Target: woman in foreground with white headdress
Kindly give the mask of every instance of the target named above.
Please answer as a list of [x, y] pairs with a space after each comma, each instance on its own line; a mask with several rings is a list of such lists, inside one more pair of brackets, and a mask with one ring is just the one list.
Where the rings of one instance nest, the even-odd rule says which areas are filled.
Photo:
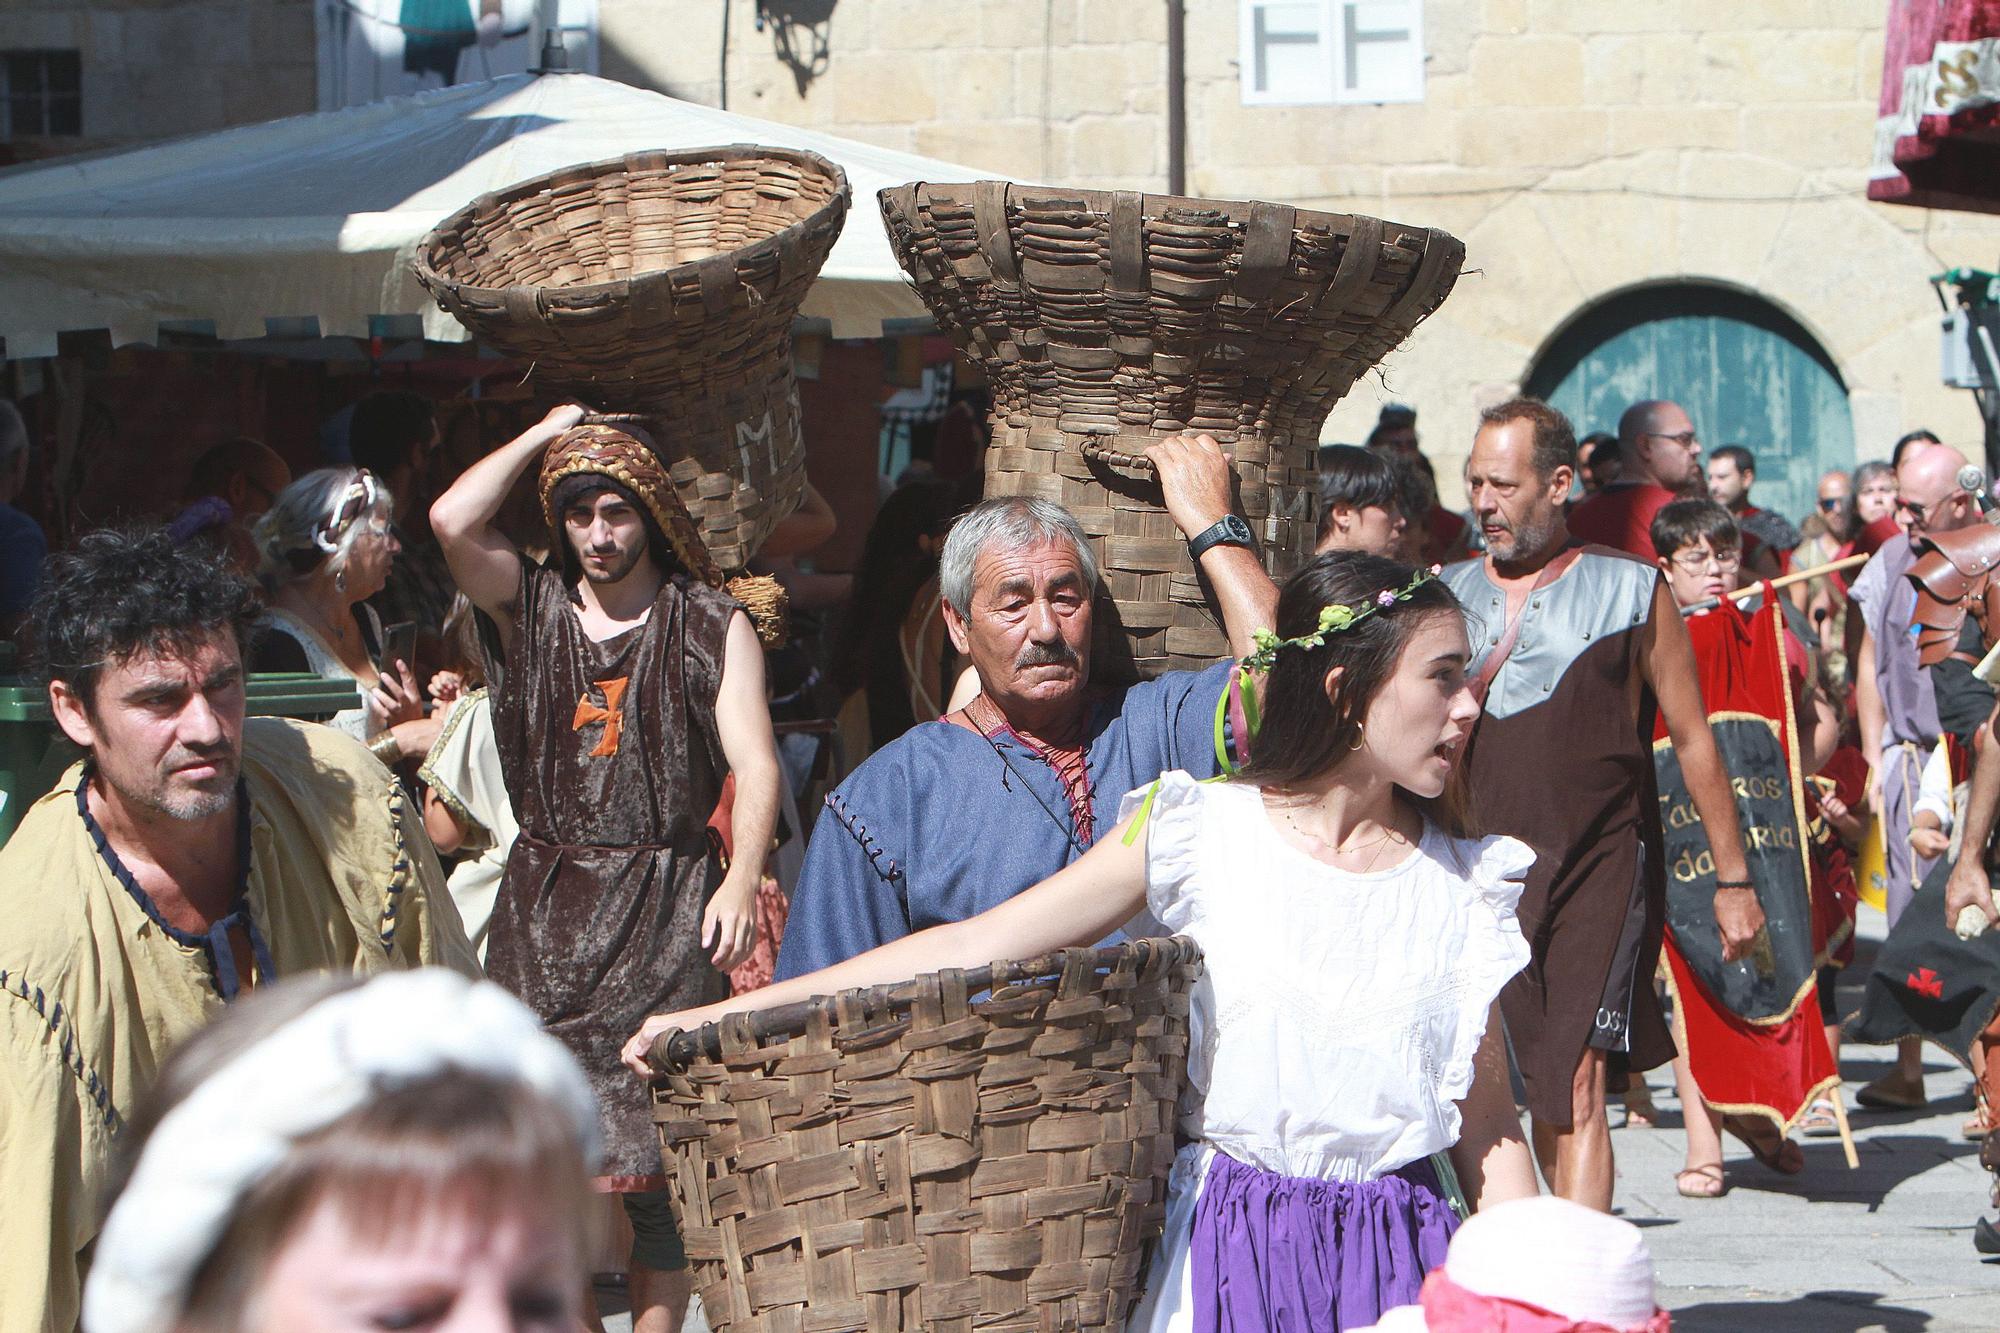
[[596, 1107], [576, 1061], [518, 1001], [496, 986], [432, 969], [380, 976], [369, 982], [313, 977], [258, 991], [177, 1050], [126, 1132], [130, 1149], [94, 1253], [84, 1298], [83, 1325], [94, 1333], [300, 1333], [352, 1329], [469, 1329], [551, 1333], [579, 1328], [586, 1301], [585, 1236], [597, 1137]]

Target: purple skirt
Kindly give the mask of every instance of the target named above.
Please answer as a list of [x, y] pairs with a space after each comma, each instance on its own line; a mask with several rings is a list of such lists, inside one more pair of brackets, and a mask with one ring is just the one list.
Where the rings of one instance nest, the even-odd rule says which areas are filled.
[[1196, 1206], [1190, 1243], [1193, 1328], [1198, 1333], [1318, 1333], [1371, 1326], [1387, 1308], [1418, 1303], [1425, 1274], [1442, 1263], [1459, 1221], [1428, 1158], [1374, 1181], [1343, 1183], [1284, 1176], [1248, 1166], [1218, 1151], [1209, 1165]]

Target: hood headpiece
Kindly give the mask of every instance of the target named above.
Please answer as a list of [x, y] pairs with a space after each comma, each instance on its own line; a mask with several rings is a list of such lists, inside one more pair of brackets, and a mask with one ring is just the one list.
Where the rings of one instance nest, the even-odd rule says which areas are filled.
[[638, 498], [671, 548], [672, 554], [693, 578], [729, 594], [744, 605], [763, 645], [774, 648], [785, 640], [786, 595], [774, 578], [744, 574], [726, 578], [703, 542], [666, 469], [651, 448], [631, 434], [610, 424], [589, 423], [570, 428], [547, 449], [540, 474], [539, 497], [555, 550], [568, 550], [568, 540], [552, 502], [557, 486], [571, 476], [596, 475], [611, 480]]

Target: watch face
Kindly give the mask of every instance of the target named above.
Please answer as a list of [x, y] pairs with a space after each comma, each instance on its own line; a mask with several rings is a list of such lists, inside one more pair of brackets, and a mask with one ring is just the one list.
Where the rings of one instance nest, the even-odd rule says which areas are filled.
[[1252, 533], [1248, 523], [1239, 516], [1232, 514], [1225, 517], [1223, 521], [1229, 539], [1244, 544], [1249, 544], [1252, 540]]

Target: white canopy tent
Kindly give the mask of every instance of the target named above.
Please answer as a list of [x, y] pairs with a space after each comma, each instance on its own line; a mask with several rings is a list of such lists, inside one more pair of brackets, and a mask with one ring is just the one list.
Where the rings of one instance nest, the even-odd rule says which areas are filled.
[[828, 320], [834, 337], [875, 337], [885, 321], [925, 315], [890, 251], [875, 200], [877, 189], [913, 180], [972, 180], [991, 173], [697, 105], [584, 74], [516, 75], [344, 110], [295, 117], [121, 151], [0, 171], [0, 333], [7, 358], [53, 356], [59, 333], [108, 328], [115, 345], [155, 341], [162, 322], [207, 321], [222, 339], [254, 338], [316, 318], [319, 335], [366, 337], [375, 316], [420, 315], [425, 337], [463, 341], [466, 330], [436, 308], [409, 274], [414, 246], [435, 223], [479, 195], [564, 166], [645, 150], [675, 150], [747, 142], [815, 151], [845, 169], [854, 196], [846, 225], [804, 307], [803, 316]]

